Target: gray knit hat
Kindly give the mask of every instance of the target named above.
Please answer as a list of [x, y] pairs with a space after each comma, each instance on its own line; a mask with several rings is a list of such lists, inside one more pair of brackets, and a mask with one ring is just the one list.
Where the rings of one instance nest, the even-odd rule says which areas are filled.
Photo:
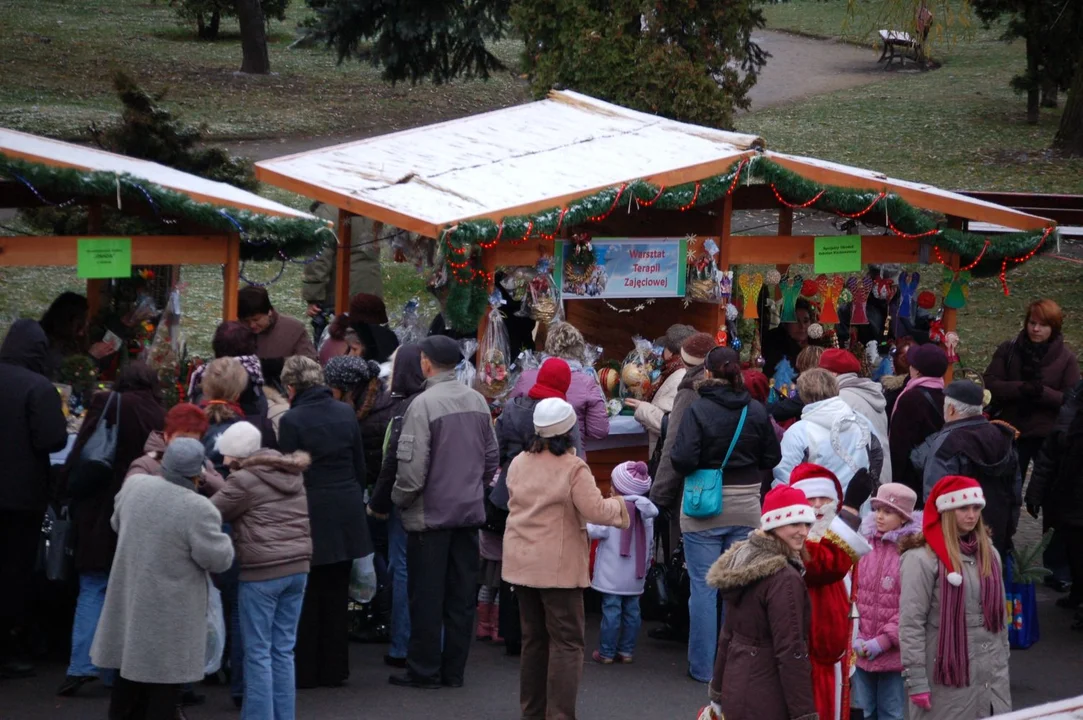
[[673, 354], [680, 354], [684, 341], [698, 332], [695, 328], [686, 324], [674, 324], [667, 329], [666, 334], [655, 341], [655, 346], [661, 346], [668, 350]]
[[192, 479], [201, 475], [205, 458], [204, 446], [200, 441], [190, 438], [175, 438], [167, 447], [161, 461], [161, 473], [164, 478], [176, 483], [189, 484]]

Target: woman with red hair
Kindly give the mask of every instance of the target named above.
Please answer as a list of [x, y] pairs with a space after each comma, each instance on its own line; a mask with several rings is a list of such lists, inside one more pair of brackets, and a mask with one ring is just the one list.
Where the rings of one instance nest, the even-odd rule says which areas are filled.
[[[1021, 503], [1022, 485], [1032, 459], [1036, 460], [1044, 441], [1052, 432], [1066, 393], [1081, 379], [1076, 355], [1065, 345], [1062, 334], [1063, 313], [1059, 305], [1050, 298], [1030, 302], [1023, 319], [1023, 328], [1016, 337], [1001, 344], [997, 349], [984, 375], [984, 385], [992, 393], [992, 404], [997, 419], [1007, 422], [1019, 430], [1018, 449], [1020, 471], [1017, 492]], [[1067, 582], [1067, 561], [1064, 557], [1063, 542], [1055, 538], [1045, 557], [1047, 567], [1055, 571], [1048, 583], [1062, 590]], [[1032, 503], [1045, 506], [1044, 528], [1056, 526], [1056, 519], [1047, 497], [1032, 497]]]

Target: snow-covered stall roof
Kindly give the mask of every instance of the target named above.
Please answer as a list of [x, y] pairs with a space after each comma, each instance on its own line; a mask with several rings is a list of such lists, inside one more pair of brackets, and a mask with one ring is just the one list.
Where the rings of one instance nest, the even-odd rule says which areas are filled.
[[269, 215], [310, 220], [318, 220], [313, 216], [228, 184], [210, 180], [153, 162], [129, 157], [94, 148], [42, 137], [0, 127], [0, 153], [9, 157], [56, 167], [127, 174], [184, 194], [195, 200], [226, 208], [240, 209]]
[[443, 226], [461, 220], [529, 213], [564, 203], [608, 187], [644, 177], [659, 185], [675, 185], [722, 173], [741, 157], [754, 154], [763, 141], [755, 136], [705, 128], [635, 111], [572, 92], [561, 90], [537, 102], [261, 162], [256, 165], [257, 178], [263, 181], [395, 226], [435, 237]]
[[925, 184], [891, 178], [882, 173], [818, 159], [768, 151], [764, 156], [808, 179], [835, 186], [893, 192], [916, 207], [966, 219], [998, 225], [1014, 230], [1038, 230], [1056, 224], [1051, 220]]

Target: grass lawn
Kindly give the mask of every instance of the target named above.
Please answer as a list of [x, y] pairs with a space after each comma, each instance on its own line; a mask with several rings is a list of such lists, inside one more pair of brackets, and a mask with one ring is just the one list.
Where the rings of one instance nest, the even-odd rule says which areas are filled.
[[[0, 27], [5, 28], [5, 42], [0, 43], [0, 125], [61, 137], [78, 137], [90, 122], [107, 120], [118, 111], [106, 71], [113, 66], [130, 71], [151, 90], [169, 86], [168, 105], [191, 121], [206, 122], [215, 136], [237, 138], [303, 136], [385, 132], [528, 101], [524, 80], [505, 73], [488, 82], [464, 82], [443, 86], [386, 86], [372, 68], [353, 62], [337, 67], [333, 55], [321, 48], [287, 50], [296, 22], [306, 14], [301, 1], [295, 0], [286, 23], [272, 25], [271, 62], [276, 75], [266, 78], [236, 77], [241, 55], [233, 20], [224, 24], [225, 38], [213, 44], [194, 40], [194, 30], [180, 27], [167, 3], [130, 0], [38, 0], [32, 14], [10, 3], [0, 4]], [[739, 129], [763, 135], [771, 148], [838, 161], [948, 188], [1083, 193], [1083, 162], [1058, 159], [1047, 152], [1060, 112], [1045, 109], [1037, 126], [1024, 124], [1024, 99], [1008, 88], [1008, 81], [1023, 65], [1022, 47], [997, 41], [998, 30], [975, 29], [954, 45], [940, 38], [932, 52], [944, 65], [933, 72], [886, 72], [876, 83], [738, 117]], [[968, 307], [961, 311], [962, 356], [970, 365], [983, 366], [996, 343], [1018, 331], [1022, 307], [1033, 297], [1048, 294], [1063, 304], [1073, 318], [1083, 317], [1083, 289], [1079, 265], [1041, 258], [1009, 274], [1012, 296], [1004, 297], [995, 278], [974, 281]], [[847, 23], [844, 1], [794, 0], [765, 6], [769, 28], [872, 44], [873, 24]], [[73, 269], [0, 270], [0, 333], [14, 316], [37, 315], [60, 290], [79, 287]], [[184, 269], [186, 325], [193, 348], [205, 352], [221, 305], [221, 276], [217, 267]], [[422, 292], [422, 280], [409, 266], [385, 266], [388, 306], [395, 313], [406, 299]], [[291, 266], [270, 290], [276, 303], [285, 313], [302, 314], [299, 267]], [[254, 280], [274, 277], [279, 265], [251, 265], [245, 270]], [[1083, 347], [1083, 326], [1069, 319], [1065, 333], [1075, 347]], [[521, 46], [511, 40], [497, 45], [499, 55], [513, 64]], [[303, 207], [304, 199], [266, 187], [264, 193], [279, 201]], [[927, 287], [936, 287], [940, 269], [926, 268]]]
[[[241, 50], [236, 19], [222, 21], [222, 38], [213, 43], [196, 40], [194, 27], [181, 26], [173, 10], [165, 0], [39, 0], [0, 3], [0, 26], [5, 32], [0, 47], [0, 126], [67, 138], [82, 138], [89, 123], [106, 121], [119, 111], [110, 84], [109, 70], [118, 68], [135, 75], [149, 90], [169, 89], [169, 103], [191, 121], [206, 122], [216, 137], [245, 138], [298, 134], [312, 136], [345, 132], [385, 132], [518, 103], [528, 99], [525, 81], [510, 73], [502, 73], [488, 82], [459, 82], [444, 86], [384, 85], [375, 69], [352, 60], [338, 67], [333, 53], [321, 47], [289, 50], [297, 23], [311, 13], [302, 0], [291, 2], [285, 23], [272, 22], [269, 52], [274, 75], [266, 77], [239, 76]], [[521, 43], [498, 43], [495, 52], [508, 63], [516, 63]]]

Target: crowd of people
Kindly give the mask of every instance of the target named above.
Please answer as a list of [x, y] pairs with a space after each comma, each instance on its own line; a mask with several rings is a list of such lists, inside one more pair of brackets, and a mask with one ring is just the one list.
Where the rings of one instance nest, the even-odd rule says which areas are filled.
[[[1004, 576], [1021, 508], [1038, 516], [1063, 539], [1046, 554], [1065, 607], [1083, 606], [1083, 519], [1078, 437], [1083, 431], [1078, 364], [1061, 337], [1062, 312], [1051, 299], [1029, 305], [1020, 335], [999, 347], [981, 385], [966, 379], [945, 384], [948, 358], [938, 345], [901, 341], [894, 372], [875, 383], [851, 351], [809, 346], [801, 327], [777, 330], [773, 352], [797, 368], [796, 392], [771, 403], [767, 377], [709, 335], [676, 324], [659, 341], [665, 352], [659, 393], [628, 404], [649, 434], [651, 464], [630, 460], [614, 467], [605, 497], [588, 465], [583, 443], [609, 434], [605, 400], [588, 366], [583, 336], [567, 322], [550, 327], [541, 366], [521, 375], [494, 425], [486, 398], [457, 380], [460, 342], [439, 333], [399, 347], [379, 297], [358, 294], [319, 352], [301, 321], [278, 313], [262, 287], [241, 290], [239, 321], [222, 323], [213, 337], [214, 359], [193, 374], [186, 401], [166, 410], [156, 373], [139, 361], [122, 368], [110, 390], [96, 394], [59, 474], [51, 473], [49, 455], [69, 445], [60, 397], [50, 381], [63, 353], [87, 350], [86, 307], [68, 297], [41, 321], [17, 320], [0, 348], [0, 446], [10, 469], [0, 488], [0, 578], [11, 591], [0, 596], [3, 675], [32, 673], [11, 632], [25, 619], [46, 505], [60, 500], [71, 509], [78, 590], [63, 697], [97, 680], [112, 687], [110, 718], [175, 719], [200, 698], [195, 685], [205, 677], [206, 605], [219, 592], [227, 622], [223, 664], [243, 719], [294, 718], [297, 689], [341, 686], [349, 676], [349, 589], [354, 561], [377, 553], [381, 585], [390, 588], [389, 683], [422, 690], [463, 687], [474, 642], [498, 642], [519, 659], [522, 718], [574, 718], [584, 659], [604, 665], [633, 663], [642, 623], [640, 601], [657, 545], [681, 547], [689, 581], [686, 627], [674, 620], [651, 635], [687, 643], [687, 675], [708, 687], [702, 718], [779, 718], [978, 718], [1010, 709]], [[602, 615], [598, 648], [586, 648], [584, 592], [599, 593]]]

